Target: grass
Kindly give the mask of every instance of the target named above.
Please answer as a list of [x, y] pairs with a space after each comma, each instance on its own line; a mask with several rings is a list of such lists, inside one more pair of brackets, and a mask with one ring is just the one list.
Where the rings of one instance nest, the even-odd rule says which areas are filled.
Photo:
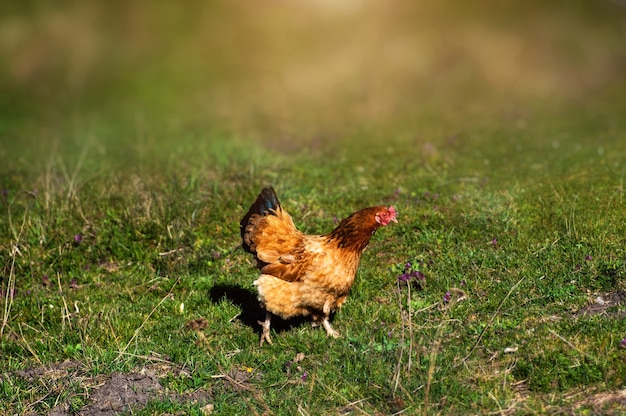
[[[626, 282], [624, 180], [626, 176], [623, 81], [613, 80], [608, 88], [587, 95], [558, 86], [558, 97], [509, 95], [483, 80], [467, 80], [463, 74], [444, 74], [432, 88], [407, 85], [409, 93], [428, 93], [434, 103], [422, 106], [399, 90], [383, 104], [399, 112], [348, 108], [355, 96], [333, 96], [332, 110], [276, 99], [277, 109], [231, 99], [223, 105], [252, 119], [248, 127], [236, 127], [239, 120], [181, 105], [190, 92], [178, 96], [157, 83], [181, 68], [168, 61], [163, 67], [138, 69], [138, 75], [108, 80], [116, 88], [92, 91], [87, 87], [59, 108], [43, 109], [28, 100], [41, 97], [40, 87], [14, 93], [14, 100], [31, 104], [16, 107], [1, 120], [3, 143], [0, 182], [1, 311], [0, 414], [38, 414], [60, 409], [71, 415], [85, 409], [111, 374], [153, 374], [168, 394], [158, 395], [132, 409], [132, 414], [206, 414], [211, 403], [213, 414], [455, 414], [619, 413], [625, 400], [624, 297]], [[334, 341], [304, 319], [275, 325], [272, 344], [260, 347], [253, 281], [258, 271], [240, 247], [238, 222], [263, 185], [272, 184], [301, 230], [318, 234], [334, 228], [335, 221], [364, 206], [385, 203], [396, 205], [400, 222], [378, 232], [364, 256], [347, 304], [333, 319], [343, 337]], [[233, 82], [227, 68], [241, 57], [220, 56], [225, 63], [211, 74], [211, 86], [224, 82], [242, 95], [251, 78]], [[409, 261], [424, 274], [424, 279], [397, 280]], [[458, 102], [440, 87], [448, 80], [461, 87]], [[199, 392], [205, 392], [210, 402], [176, 399]], [[311, 118], [293, 114], [290, 105], [313, 112]], [[268, 14], [260, 18], [285, 25], [284, 16]], [[253, 74], [264, 69], [253, 54]], [[110, 104], [122, 92], [120, 109]], [[126, 111], [141, 106], [141, 114]]]
[[[508, 128], [502, 124], [496, 133], [487, 132], [476, 146], [490, 151], [475, 163], [465, 160], [466, 150], [452, 145], [443, 156], [401, 153], [409, 145], [401, 139], [387, 142], [392, 157], [382, 157], [376, 136], [368, 150], [360, 154], [346, 152], [336, 169], [329, 155], [277, 155], [254, 144], [184, 150], [174, 157], [167, 150], [162, 156], [163, 166], [127, 167], [110, 174], [97, 165], [114, 162], [79, 155], [73, 165], [60, 154], [52, 154], [42, 170], [5, 176], [3, 263], [3, 412], [44, 411], [69, 400], [77, 408], [88, 399], [89, 388], [79, 381], [50, 394], [48, 385], [25, 385], [15, 371], [70, 360], [80, 362], [87, 377], [146, 366], [154, 355], [186, 370], [163, 377], [164, 386], [177, 392], [209, 389], [218, 414], [271, 411], [277, 414], [347, 412], [465, 413], [546, 411], [590, 405], [581, 390], [607, 394], [624, 388], [621, 304], [601, 315], [575, 317], [575, 313], [606, 292], [624, 291], [623, 158], [610, 157], [624, 150], [620, 142], [606, 143], [602, 156], [593, 145], [580, 145], [589, 132], [573, 136], [555, 149], [538, 134], [527, 132], [525, 145], [538, 148], [532, 168], [524, 166], [525, 152], [497, 147]], [[258, 347], [258, 332], [252, 319], [237, 318], [250, 310], [236, 296], [253, 296], [254, 267], [239, 247], [238, 221], [262, 184], [273, 183], [298, 224], [309, 233], [332, 229], [334, 220], [365, 204], [393, 201], [400, 213], [400, 224], [380, 232], [365, 255], [347, 306], [334, 318], [344, 337], [335, 341], [305, 323], [278, 332], [273, 346]], [[150, 404], [143, 412], [199, 412], [199, 407], [167, 401]], [[418, 264], [426, 277], [422, 284], [396, 281], [406, 261]], [[254, 374], [240, 386], [226, 375], [243, 368]], [[185, 324], [195, 318], [207, 319], [206, 329], [186, 331]], [[538, 126], [560, 130], [559, 120], [534, 120]], [[513, 177], [511, 165], [517, 163], [526, 174]], [[441, 301], [446, 291], [453, 291], [450, 303]], [[299, 352], [305, 357], [290, 366]]]

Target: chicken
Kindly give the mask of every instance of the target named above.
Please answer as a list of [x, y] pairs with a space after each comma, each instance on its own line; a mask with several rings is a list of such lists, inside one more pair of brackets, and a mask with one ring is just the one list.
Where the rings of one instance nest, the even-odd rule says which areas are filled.
[[273, 187], [263, 189], [240, 223], [243, 249], [255, 256], [261, 275], [253, 282], [258, 290], [258, 298], [266, 313], [265, 321], [258, 321], [262, 328], [260, 346], [266, 341], [271, 345], [270, 326], [272, 313], [286, 319], [293, 317], [311, 315], [315, 324], [321, 323], [328, 335], [337, 338], [340, 334], [330, 325], [329, 315], [342, 306], [354, 281], [361, 255], [367, 246], [371, 237], [378, 228], [397, 221], [394, 207], [376, 206], [362, 209], [343, 219], [333, 231], [324, 235], [307, 235], [296, 228], [291, 217], [281, 206]]

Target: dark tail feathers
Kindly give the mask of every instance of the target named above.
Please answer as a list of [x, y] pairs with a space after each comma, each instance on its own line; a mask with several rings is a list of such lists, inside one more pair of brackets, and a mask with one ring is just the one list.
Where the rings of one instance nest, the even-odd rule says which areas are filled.
[[263, 189], [257, 198], [241, 221], [240, 226], [241, 236], [243, 241], [242, 246], [246, 251], [251, 252], [249, 244], [246, 243], [245, 235], [247, 226], [251, 216], [256, 214], [263, 216], [268, 214], [272, 214], [272, 210], [277, 210], [280, 206], [277, 196], [273, 188], [271, 186]]

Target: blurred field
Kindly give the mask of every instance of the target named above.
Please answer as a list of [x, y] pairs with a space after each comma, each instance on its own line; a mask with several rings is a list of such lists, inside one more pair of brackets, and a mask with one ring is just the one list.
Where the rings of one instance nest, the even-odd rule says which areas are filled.
[[421, 117], [455, 118], [470, 122], [506, 111], [513, 112], [531, 102], [550, 109], [614, 96], [624, 90], [625, 49], [624, 6], [617, 2], [488, 2], [460, 6], [454, 2], [393, 2], [346, 0], [272, 1], [254, 5], [244, 2], [207, 2], [191, 1], [157, 4], [146, 2], [66, 2], [57, 7], [36, 2], [3, 6], [0, 30], [2, 109], [2, 114], [24, 117], [32, 126], [32, 116], [47, 116], [56, 120], [114, 114], [131, 120], [156, 118], [168, 125], [194, 122], [216, 125], [229, 132], [246, 135], [275, 136], [286, 135], [298, 141], [317, 134], [366, 126], [390, 126], [399, 122], [412, 123]]

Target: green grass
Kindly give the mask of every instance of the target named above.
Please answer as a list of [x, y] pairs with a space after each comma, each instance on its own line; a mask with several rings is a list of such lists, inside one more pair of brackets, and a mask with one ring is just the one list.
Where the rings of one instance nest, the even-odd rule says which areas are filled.
[[[0, 178], [1, 349], [0, 414], [46, 413], [63, 403], [69, 414], [78, 414], [110, 373], [146, 370], [156, 374], [165, 390], [181, 395], [207, 391], [216, 414], [448, 414], [619, 413], [626, 386], [624, 299], [591, 316], [577, 313], [597, 301], [626, 291], [625, 221], [626, 135], [622, 130], [626, 97], [621, 79], [611, 79], [610, 86], [586, 95], [558, 85], [556, 96], [509, 93], [462, 74], [445, 74], [430, 87], [392, 88], [397, 97], [383, 103], [396, 111], [354, 109], [354, 95], [335, 97], [331, 110], [294, 101], [296, 110], [309, 109], [311, 116], [290, 114], [291, 106], [276, 97], [277, 108], [251, 105], [244, 93], [260, 64], [255, 57], [249, 73], [228, 53], [207, 82], [214, 87], [224, 82], [243, 98], [223, 104], [251, 121], [242, 128], [236, 116], [221, 118], [221, 107], [206, 114], [189, 103], [194, 95], [169, 77], [194, 59], [188, 50], [159, 67], [140, 66], [135, 75], [87, 78], [87, 85], [59, 107], [46, 108], [39, 89], [11, 91], [17, 105], [0, 120], [2, 139]], [[253, 281], [258, 273], [250, 257], [240, 247], [238, 222], [263, 186], [273, 184], [283, 204], [303, 231], [316, 234], [331, 230], [337, 219], [365, 206], [387, 203], [397, 206], [399, 222], [379, 231], [366, 251], [346, 306], [335, 315], [333, 324], [343, 335], [335, 341], [305, 320], [275, 325], [273, 344], [260, 347]], [[156, 397], [131, 414], [201, 414], [203, 404]], [[407, 261], [420, 268], [426, 279], [406, 284], [397, 280]], [[34, 381], [23, 374], [67, 361], [74, 364], [69, 370], [43, 371]], [[610, 17], [598, 12], [580, 37]], [[458, 101], [444, 87], [447, 79], [460, 89]], [[205, 318], [205, 328], [188, 329], [188, 321]], [[246, 75], [227, 72], [230, 64]], [[616, 42], [613, 34], [593, 34]], [[187, 83], [197, 85], [196, 72]], [[422, 95], [427, 104], [409, 95]]]
[[[62, 153], [51, 155], [42, 168], [6, 174], [3, 226], [4, 293], [15, 284], [16, 295], [3, 301], [7, 322], [3, 329], [3, 411], [20, 413], [32, 406], [40, 412], [68, 400], [76, 407], [89, 399], [80, 381], [52, 394], [43, 386], [24, 385], [15, 370], [77, 359], [88, 376], [142, 367], [153, 353], [185, 369], [184, 375], [172, 373], [162, 383], [177, 392], [210, 389], [218, 414], [272, 411], [277, 414], [341, 412], [353, 407], [367, 413], [422, 412], [548, 411], [556, 406], [574, 406], [567, 396], [584, 388], [603, 393], [624, 388], [623, 317], [609, 316], [574, 317], [574, 313], [603, 293], [623, 290], [626, 274], [624, 253], [623, 156], [623, 141], [606, 142], [603, 156], [584, 143], [587, 133], [573, 132], [556, 150], [534, 131], [524, 133], [524, 146], [538, 148], [533, 156], [499, 144], [504, 136], [521, 134], [500, 124], [496, 132], [475, 130], [480, 139], [467, 150], [461, 145], [439, 150], [441, 158], [400, 151], [410, 145], [401, 138], [387, 141], [383, 147], [373, 135], [371, 146], [361, 154], [346, 152], [338, 166], [334, 155], [276, 154], [253, 143], [195, 148], [182, 141], [180, 154], [163, 153], [152, 166], [128, 166], [111, 173], [98, 165], [116, 162], [87, 155], [77, 170]], [[249, 257], [239, 248], [238, 221], [262, 184], [273, 183], [287, 208], [306, 232], [322, 232], [333, 227], [333, 216], [341, 217], [364, 205], [390, 201], [398, 207], [400, 223], [379, 232], [364, 257], [348, 304], [334, 319], [343, 336], [340, 340], [327, 339], [323, 332], [304, 323], [275, 334], [275, 345], [258, 348], [258, 330], [235, 317], [243, 311], [236, 298], [210, 296], [214, 287], [231, 286], [252, 294], [256, 272]], [[420, 263], [426, 281], [410, 288], [395, 280], [404, 262]], [[219, 376], [245, 366], [258, 375], [239, 390]], [[200, 411], [190, 405], [165, 401], [151, 404], [142, 413]], [[196, 332], [183, 329], [187, 321], [201, 316], [209, 321], [201, 342]], [[442, 297], [454, 287], [467, 294], [461, 302], [442, 303]], [[561, 129], [564, 119], [535, 119], [538, 128]], [[467, 161], [467, 151], [486, 151], [482, 157]], [[288, 366], [297, 353], [305, 353], [302, 362]], [[523, 165], [530, 156], [537, 167]], [[516, 353], [504, 354], [504, 348], [517, 348]]]

